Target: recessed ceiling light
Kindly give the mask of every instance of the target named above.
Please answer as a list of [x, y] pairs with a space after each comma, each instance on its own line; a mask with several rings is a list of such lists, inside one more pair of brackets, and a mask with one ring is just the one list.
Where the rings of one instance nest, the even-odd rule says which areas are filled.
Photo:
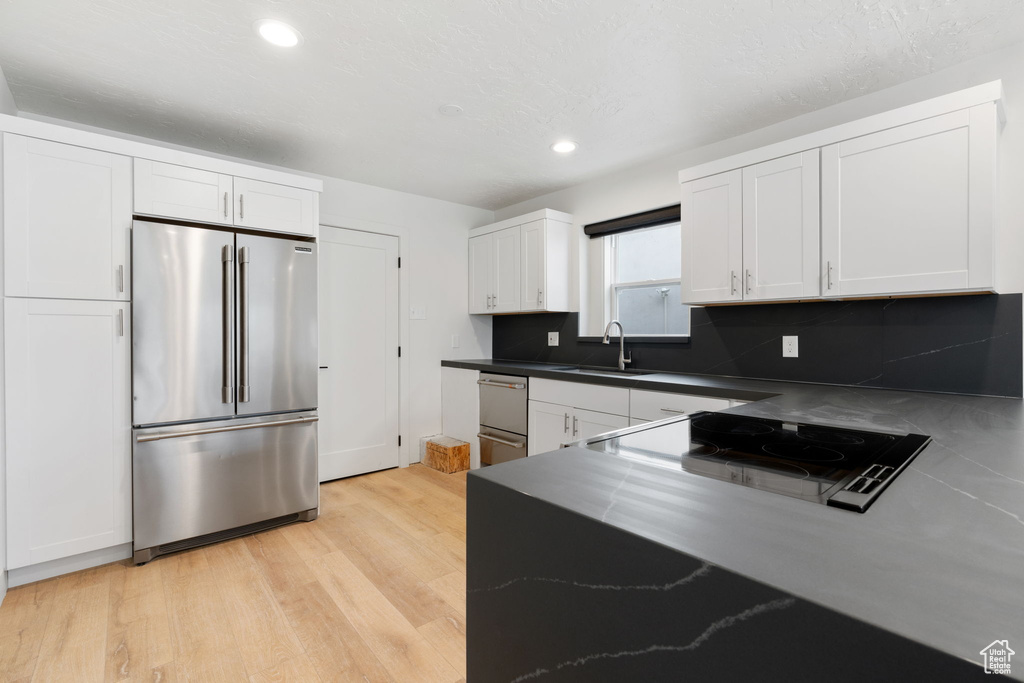
[[567, 154], [573, 152], [578, 148], [578, 144], [576, 142], [569, 140], [564, 140], [554, 143], [550, 148], [557, 153], [562, 154]]
[[297, 45], [301, 40], [301, 36], [297, 30], [289, 25], [277, 20], [267, 19], [256, 21], [254, 27], [259, 35], [267, 41], [275, 45], [283, 47], [292, 47]]
[[453, 117], [459, 115], [463, 112], [463, 108], [461, 106], [454, 104], [447, 104], [439, 107], [439, 112], [444, 115]]

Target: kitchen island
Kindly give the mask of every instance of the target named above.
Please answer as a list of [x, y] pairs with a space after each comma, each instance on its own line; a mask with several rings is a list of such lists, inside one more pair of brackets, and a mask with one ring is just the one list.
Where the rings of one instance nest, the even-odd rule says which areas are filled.
[[[658, 373], [640, 377], [559, 379], [741, 398], [767, 397], [728, 411], [746, 415], [880, 431], [929, 434], [934, 440], [863, 515], [574, 447], [472, 472], [468, 481], [468, 603], [469, 675], [472, 680], [669, 680], [692, 679], [878, 680], [883, 679], [958, 680], [983, 674], [983, 649], [1004, 639], [1011, 649], [1024, 643], [1024, 415], [1021, 400], [891, 391]], [[495, 361], [458, 361], [454, 366], [551, 377], [556, 369]], [[1024, 681], [1024, 664], [1011, 663], [1014, 677]]]

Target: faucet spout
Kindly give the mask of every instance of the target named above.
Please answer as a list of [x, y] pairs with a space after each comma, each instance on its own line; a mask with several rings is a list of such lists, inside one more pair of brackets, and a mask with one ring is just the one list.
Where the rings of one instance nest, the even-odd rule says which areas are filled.
[[631, 362], [631, 356], [626, 356], [624, 347], [625, 337], [624, 329], [621, 323], [617, 320], [612, 320], [606, 327], [602, 343], [606, 344], [610, 344], [610, 335], [613, 325], [618, 327], [620, 344], [618, 366], [619, 371], [625, 370], [625, 365]]

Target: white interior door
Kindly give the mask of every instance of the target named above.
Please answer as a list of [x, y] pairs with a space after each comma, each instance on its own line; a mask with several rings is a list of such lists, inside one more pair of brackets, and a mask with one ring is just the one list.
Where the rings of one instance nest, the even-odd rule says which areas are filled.
[[319, 477], [325, 481], [398, 466], [400, 458], [399, 439], [399, 382], [398, 237], [325, 227], [321, 231], [319, 254], [320, 357], [319, 394]]

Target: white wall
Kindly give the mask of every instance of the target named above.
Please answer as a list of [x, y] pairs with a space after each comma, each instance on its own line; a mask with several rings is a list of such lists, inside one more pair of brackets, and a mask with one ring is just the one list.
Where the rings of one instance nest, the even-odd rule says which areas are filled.
[[[3, 423], [3, 398], [0, 394], [0, 601], [2, 601], [7, 589], [8, 582], [6, 567], [6, 493], [5, 474], [6, 470], [5, 451], [5, 427]], [[0, 113], [15, 116], [18, 112], [4, 74], [0, 68]], [[0, 359], [2, 359], [2, 336], [3, 332], [2, 319], [3, 315], [2, 302], [2, 292], [0, 292]], [[3, 387], [2, 369], [0, 369], [0, 387]], [[0, 168], [0, 187], [2, 187], [2, 168]], [[2, 196], [0, 196], [0, 211], [2, 211]], [[0, 262], [2, 262], [2, 253], [0, 253]], [[2, 144], [0, 144], [0, 152], [2, 152]]]
[[2, 70], [0, 68], [0, 114], [17, 115], [18, 111], [12, 94]]
[[[900, 85], [823, 109], [746, 134], [700, 148], [671, 155], [627, 170], [495, 211], [495, 220], [501, 220], [541, 208], [547, 208], [573, 213], [578, 230], [582, 225], [680, 202], [677, 173], [682, 169], [997, 79], [1003, 79], [1006, 124], [1000, 138], [997, 275], [1001, 292], [1024, 292], [1024, 270], [1016, 265], [1024, 254], [1024, 235], [1021, 230], [1024, 213], [1024, 109], [1024, 43]], [[586, 290], [574, 302], [574, 311], [579, 305], [587, 334], [599, 334], [603, 312], [600, 297], [588, 297]], [[581, 241], [575, 269], [593, 272], [599, 269], [587, 239], [580, 233]]]
[[[468, 229], [493, 222], [493, 212], [485, 210], [323, 176], [324, 190], [320, 204], [322, 225], [399, 234], [403, 253], [402, 268], [407, 288], [403, 288], [402, 314], [408, 321], [408, 346], [403, 348], [403, 356], [408, 356], [408, 430], [402, 444], [413, 461], [417, 460], [419, 437], [442, 433], [441, 359], [491, 357], [491, 317], [468, 315]], [[409, 319], [411, 307], [425, 309], [426, 319]], [[459, 336], [459, 348], [452, 348], [452, 335]]]

